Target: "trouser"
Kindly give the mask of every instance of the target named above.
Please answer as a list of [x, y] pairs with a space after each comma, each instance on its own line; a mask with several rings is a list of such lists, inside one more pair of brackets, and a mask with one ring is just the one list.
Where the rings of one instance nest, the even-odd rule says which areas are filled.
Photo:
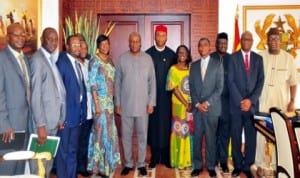
[[122, 122], [122, 139], [124, 151], [125, 161], [125, 166], [128, 167], [133, 167], [132, 148], [132, 142], [134, 127], [136, 128], [137, 137], [138, 141], [137, 145], [138, 147], [138, 154], [137, 167], [144, 167], [145, 165], [146, 150], [147, 140], [148, 119], [148, 114], [147, 116], [135, 117], [123, 117], [121, 118]]

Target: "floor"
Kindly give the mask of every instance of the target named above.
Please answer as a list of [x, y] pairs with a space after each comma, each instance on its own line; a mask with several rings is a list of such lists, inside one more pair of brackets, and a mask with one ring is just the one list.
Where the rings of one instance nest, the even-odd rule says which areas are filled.
[[[155, 169], [148, 169], [148, 175], [143, 177], [146, 178], [190, 178], [190, 172], [193, 170], [190, 168], [184, 170], [172, 169], [167, 168], [163, 165], [157, 165]], [[109, 177], [112, 178], [142, 178], [142, 177], [138, 175], [138, 170], [132, 171], [126, 176], [121, 176], [120, 174], [122, 170], [123, 166], [119, 165], [115, 172]], [[231, 174], [224, 174], [217, 168], [216, 167], [217, 177], [218, 178], [231, 178]], [[209, 178], [208, 172], [205, 168], [204, 171], [197, 177], [200, 178]], [[150, 150], [148, 147], [147, 150], [146, 162], [149, 163], [151, 154], [150, 155]], [[246, 178], [246, 176], [242, 173], [241, 172], [240, 177], [241, 178]], [[95, 176], [91, 176], [91, 178], [99, 178], [101, 177]], [[232, 171], [233, 167], [229, 165], [230, 171]], [[86, 178], [79, 175], [78, 174], [78, 178]], [[122, 149], [121, 152], [122, 154]]]

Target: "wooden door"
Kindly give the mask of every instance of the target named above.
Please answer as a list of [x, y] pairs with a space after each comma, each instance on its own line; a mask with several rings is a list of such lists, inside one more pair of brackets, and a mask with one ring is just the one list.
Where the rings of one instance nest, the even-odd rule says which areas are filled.
[[167, 45], [175, 51], [180, 44], [184, 44], [190, 47], [190, 15], [186, 14], [165, 15], [141, 14], [99, 14], [101, 25], [101, 29], [103, 32], [107, 25], [111, 21], [116, 23], [116, 24], [114, 29], [110, 35], [111, 47], [111, 55], [114, 63], [116, 63], [120, 55], [129, 49], [128, 44], [128, 38], [130, 33], [136, 31], [140, 33], [142, 40], [142, 50], [145, 51], [154, 44], [154, 31], [156, 26], [160, 24], [165, 24], [168, 28], [168, 38]]

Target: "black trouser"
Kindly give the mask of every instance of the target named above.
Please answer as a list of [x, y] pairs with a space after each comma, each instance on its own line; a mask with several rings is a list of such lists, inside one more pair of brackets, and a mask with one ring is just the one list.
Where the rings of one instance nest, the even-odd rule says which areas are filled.
[[151, 163], [157, 164], [160, 163], [167, 165], [170, 165], [170, 153], [169, 149], [171, 149], [168, 146], [163, 148], [151, 147]]
[[91, 132], [91, 128], [93, 124], [93, 119], [89, 119], [81, 124], [79, 134], [79, 138], [77, 156], [77, 172], [83, 172], [87, 171], [88, 153], [88, 151], [89, 137]]

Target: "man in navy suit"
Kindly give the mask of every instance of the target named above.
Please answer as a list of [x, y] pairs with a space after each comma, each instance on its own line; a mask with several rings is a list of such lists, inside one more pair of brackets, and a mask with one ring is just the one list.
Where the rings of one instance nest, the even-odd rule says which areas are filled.
[[[250, 167], [254, 162], [255, 158], [256, 138], [256, 131], [252, 122], [253, 116], [258, 110], [258, 100], [261, 94], [264, 81], [264, 73], [262, 57], [251, 50], [253, 39], [252, 35], [248, 30], [241, 35], [241, 50], [232, 54], [229, 61], [228, 80], [230, 99], [230, 113], [232, 114], [231, 121], [232, 149], [234, 169], [232, 173], [233, 178], [239, 176], [240, 172], [243, 170], [247, 177], [252, 177], [250, 171]], [[242, 131], [243, 127], [245, 134], [245, 153], [244, 158], [241, 151]]]
[[76, 36], [73, 35], [68, 37], [66, 46], [67, 52], [62, 52], [59, 56], [57, 63], [57, 66], [62, 78], [65, 87], [66, 93], [66, 116], [65, 121], [63, 127], [58, 132], [58, 134], [61, 138], [60, 143], [55, 162], [56, 162], [57, 176], [59, 178], [75, 178], [76, 176], [77, 159], [76, 156], [78, 144], [79, 128], [80, 124], [86, 119], [87, 111], [87, 101], [86, 90], [82, 73], [79, 62], [77, 61], [80, 53], [80, 39]]
[[221, 96], [223, 89], [224, 76], [222, 63], [218, 59], [213, 59], [210, 55], [210, 42], [208, 38], [200, 38], [198, 45], [198, 50], [200, 54], [201, 59], [193, 63], [192, 64], [190, 70], [189, 84], [190, 86], [190, 93], [192, 101], [194, 122], [194, 130], [193, 163], [193, 170], [191, 174], [192, 177], [198, 176], [202, 170], [203, 162], [201, 151], [202, 149], [202, 139], [205, 133], [206, 141], [206, 163], [209, 173], [210, 178], [216, 176], [215, 168], [216, 162], [216, 135], [218, 124], [218, 119], [221, 114]]

